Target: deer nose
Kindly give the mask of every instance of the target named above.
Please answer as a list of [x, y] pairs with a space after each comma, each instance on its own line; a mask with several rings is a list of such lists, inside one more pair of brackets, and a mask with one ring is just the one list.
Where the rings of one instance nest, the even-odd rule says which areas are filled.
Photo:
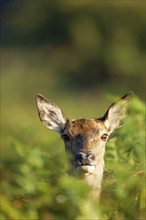
[[78, 153], [76, 158], [79, 165], [91, 165], [92, 162], [95, 158], [94, 154], [93, 154], [90, 152], [86, 153], [80, 152]]

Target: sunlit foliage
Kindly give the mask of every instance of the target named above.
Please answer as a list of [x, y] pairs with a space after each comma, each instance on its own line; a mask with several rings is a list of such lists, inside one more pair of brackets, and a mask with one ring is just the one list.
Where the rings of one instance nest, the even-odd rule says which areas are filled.
[[[55, 141], [48, 136], [48, 147], [40, 137], [36, 137], [38, 144], [36, 145], [33, 144], [29, 145], [29, 141], [23, 141], [23, 134], [21, 126], [19, 132], [15, 131], [13, 137], [9, 132], [3, 137], [2, 150], [3, 154], [1, 168], [1, 193], [2, 219], [40, 219], [44, 220], [49, 219], [78, 219], [82, 218], [93, 219], [97, 219], [102, 216], [102, 219], [115, 219], [126, 218], [135, 220], [144, 217], [143, 211], [145, 207], [144, 198], [144, 137], [144, 104], [136, 97], [131, 105], [129, 116], [126, 124], [115, 133], [108, 142], [105, 156], [106, 164], [106, 169], [103, 182], [103, 188], [99, 205], [90, 199], [89, 193], [90, 189], [80, 181], [77, 177], [69, 176], [67, 172], [66, 158], [61, 140]], [[31, 125], [32, 130], [35, 128]]]
[[[145, 218], [145, 169], [144, 165], [145, 157], [145, 106], [144, 102], [145, 76], [145, 1], [1, 1], [2, 10], [1, 35], [1, 122], [2, 126], [1, 133], [1, 183], [0, 187], [1, 205], [0, 220], [63, 220], [67, 219], [106, 220], [136, 220]], [[73, 118], [90, 117], [99, 117], [103, 115], [112, 101], [106, 98], [106, 94], [123, 95], [130, 90], [134, 90], [135, 95], [129, 109], [129, 113], [124, 125], [111, 135], [106, 147], [105, 163], [106, 165], [102, 188], [101, 198], [99, 203], [90, 199], [90, 189], [76, 177], [68, 175], [66, 157], [63, 144], [59, 136], [41, 126], [38, 117], [35, 102], [35, 94], [41, 93], [54, 101], [61, 107], [67, 116]]]

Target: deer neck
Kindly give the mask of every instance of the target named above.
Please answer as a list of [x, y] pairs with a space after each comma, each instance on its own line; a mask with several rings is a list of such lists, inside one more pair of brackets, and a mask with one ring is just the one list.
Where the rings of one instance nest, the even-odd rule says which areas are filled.
[[85, 181], [91, 188], [91, 192], [92, 198], [98, 199], [100, 195], [101, 189], [101, 185], [103, 177], [104, 169], [104, 160], [105, 148], [103, 145], [98, 156], [98, 161], [96, 166], [94, 172], [89, 174], [85, 174]]
[[101, 191], [101, 185], [103, 176], [104, 168], [104, 160], [101, 160], [100, 164], [98, 164], [98, 167], [97, 165], [94, 171], [94, 173], [90, 174], [85, 174], [85, 181], [89, 186], [90, 188], [91, 186], [91, 198], [95, 199], [97, 201], [99, 200]]
[[104, 161], [103, 158], [100, 162], [95, 168], [94, 172], [90, 174], [85, 174], [85, 180], [87, 184], [93, 188], [99, 188], [101, 187], [102, 177], [103, 179], [104, 165]]

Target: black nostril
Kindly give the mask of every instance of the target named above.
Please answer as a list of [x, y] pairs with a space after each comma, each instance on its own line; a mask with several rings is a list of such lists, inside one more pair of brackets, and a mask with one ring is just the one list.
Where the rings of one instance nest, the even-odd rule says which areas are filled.
[[88, 160], [92, 161], [92, 160], [96, 159], [95, 158], [94, 154], [90, 152], [90, 153], [87, 154], [87, 156]]
[[77, 158], [80, 162], [81, 160], [86, 158], [86, 154], [81, 152], [80, 151], [77, 155]]
[[80, 152], [78, 153], [76, 158], [79, 163], [81, 164], [85, 164], [86, 163], [86, 159], [87, 157], [85, 153]]

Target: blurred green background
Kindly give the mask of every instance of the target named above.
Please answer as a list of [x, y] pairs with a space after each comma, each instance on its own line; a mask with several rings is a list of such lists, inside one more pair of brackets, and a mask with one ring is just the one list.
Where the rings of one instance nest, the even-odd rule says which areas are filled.
[[[143, 178], [144, 164], [144, 149], [145, 75], [145, 2], [141, 1], [12, 1], [1, 1], [1, 118], [2, 129], [1, 136], [1, 160], [1, 201], [2, 211], [0, 215], [1, 219], [40, 219], [44, 220], [53, 219], [98, 219], [100, 214], [103, 219], [144, 219], [144, 183]], [[118, 97], [123, 95], [130, 90], [134, 90], [135, 96], [130, 110], [131, 115], [126, 126], [121, 129], [108, 143], [106, 158], [106, 167], [110, 169], [105, 178], [100, 208], [89, 199], [87, 187], [82, 185], [77, 179], [66, 175], [66, 157], [63, 145], [58, 135], [42, 127], [38, 118], [35, 102], [35, 94], [41, 93], [58, 104], [69, 118], [92, 117], [101, 117], [114, 99], [113, 95]]]

